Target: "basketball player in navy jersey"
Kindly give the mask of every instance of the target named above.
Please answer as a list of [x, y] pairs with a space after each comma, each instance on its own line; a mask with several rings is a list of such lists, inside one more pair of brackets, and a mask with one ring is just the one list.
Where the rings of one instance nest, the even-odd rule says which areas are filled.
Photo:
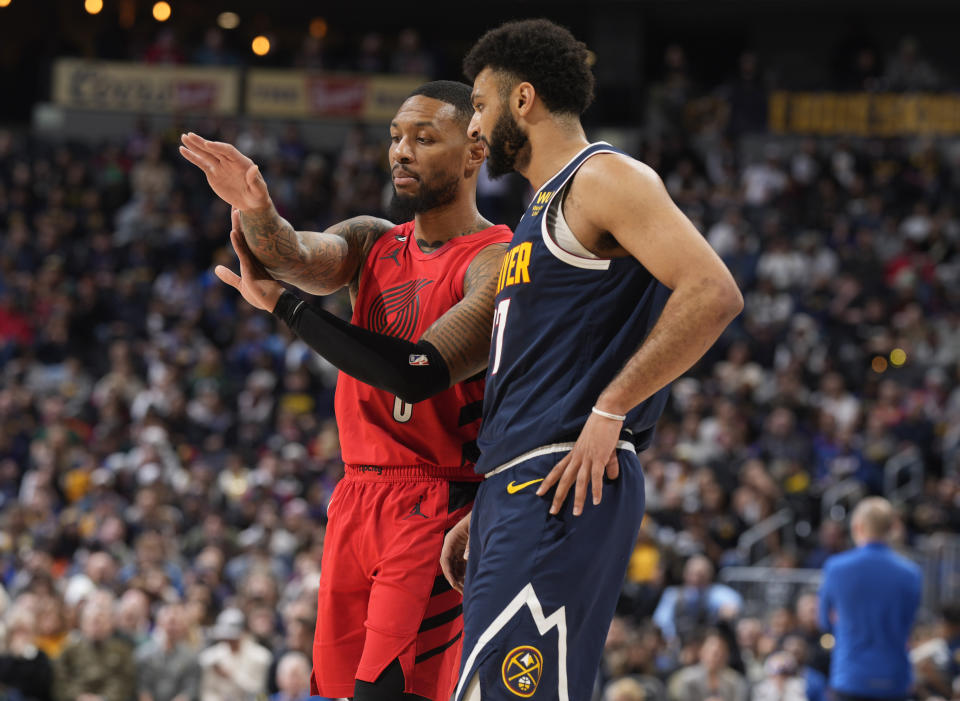
[[474, 82], [471, 133], [486, 145], [491, 176], [520, 171], [537, 191], [517, 228], [500, 273], [476, 470], [484, 475], [470, 519], [461, 521], [446, 537], [442, 567], [452, 583], [464, 587], [464, 644], [456, 699], [590, 699], [605, 637], [643, 513], [644, 487], [637, 452], [648, 446], [665, 402], [667, 385], [694, 364], [742, 309], [742, 297], [729, 271], [670, 198], [656, 172], [607, 144], [588, 142], [580, 122], [594, 88], [585, 46], [564, 29], [543, 19], [507, 23], [483, 36], [464, 59], [465, 72]]
[[[336, 410], [345, 474], [330, 500], [320, 582], [311, 685], [312, 693], [361, 701], [447, 700], [456, 682], [462, 626], [461, 599], [438, 571], [444, 533], [465, 514], [479, 478], [473, 470], [493, 309], [497, 274], [511, 231], [484, 220], [475, 205], [476, 179], [484, 157], [482, 146], [468, 136], [467, 125], [472, 113], [469, 86], [451, 81], [435, 81], [421, 86], [406, 99], [391, 122], [389, 154], [395, 193], [416, 215], [400, 225], [372, 217], [356, 217], [319, 232], [297, 231], [277, 213], [257, 166], [233, 146], [184, 134], [181, 154], [203, 170], [213, 190], [234, 207], [231, 239], [240, 260], [240, 276], [219, 265], [215, 274], [239, 290], [248, 302], [283, 319], [302, 339], [342, 371], [337, 383]], [[275, 277], [319, 295], [347, 286], [354, 304], [351, 324], [283, 290]]]

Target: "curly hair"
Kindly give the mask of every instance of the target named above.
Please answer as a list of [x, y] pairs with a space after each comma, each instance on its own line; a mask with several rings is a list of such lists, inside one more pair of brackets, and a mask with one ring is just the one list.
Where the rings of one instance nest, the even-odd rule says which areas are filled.
[[486, 68], [507, 73], [515, 79], [509, 87], [520, 81], [530, 82], [550, 112], [582, 115], [593, 99], [594, 79], [588, 64], [588, 52], [584, 43], [579, 41], [566, 29], [546, 19], [532, 19], [508, 22], [484, 34], [466, 55], [463, 64], [464, 73], [471, 81]]

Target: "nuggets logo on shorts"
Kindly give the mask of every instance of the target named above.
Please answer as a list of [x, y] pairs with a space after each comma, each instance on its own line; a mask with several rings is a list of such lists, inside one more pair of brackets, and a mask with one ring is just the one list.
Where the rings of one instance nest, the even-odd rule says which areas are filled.
[[502, 667], [502, 676], [503, 682], [509, 691], [518, 696], [525, 698], [531, 697], [535, 692], [542, 674], [543, 664], [543, 658], [539, 650], [531, 646], [521, 646], [515, 648], [506, 655]]

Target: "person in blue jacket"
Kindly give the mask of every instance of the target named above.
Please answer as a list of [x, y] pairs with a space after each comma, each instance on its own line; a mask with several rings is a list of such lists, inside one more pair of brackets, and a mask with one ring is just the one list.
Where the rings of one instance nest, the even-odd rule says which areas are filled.
[[887, 541], [897, 519], [890, 502], [878, 497], [871, 497], [860, 502], [851, 516], [851, 534], [857, 548], [828, 558], [824, 566], [824, 575], [820, 593], [820, 623], [823, 630], [832, 633], [836, 639], [831, 667], [829, 683], [837, 701], [902, 700], [907, 698], [912, 680], [907, 644], [921, 599], [922, 575], [919, 567], [890, 548]]

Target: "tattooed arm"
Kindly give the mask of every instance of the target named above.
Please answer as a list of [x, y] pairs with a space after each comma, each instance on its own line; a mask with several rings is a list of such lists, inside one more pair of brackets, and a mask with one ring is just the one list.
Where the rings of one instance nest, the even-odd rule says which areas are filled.
[[359, 216], [339, 223], [322, 232], [297, 231], [270, 205], [269, 209], [240, 212], [243, 235], [250, 250], [274, 278], [291, 284], [311, 294], [329, 294], [348, 284], [355, 295], [363, 263], [373, 244], [381, 235], [393, 227], [389, 221], [369, 216]]
[[354, 325], [285, 291], [252, 255], [240, 230], [239, 214], [234, 212], [231, 239], [240, 263], [240, 275], [218, 265], [215, 272], [221, 280], [237, 289], [250, 304], [278, 316], [313, 349], [341, 370], [366, 383], [394, 394], [408, 403], [415, 403], [436, 394], [484, 369], [487, 361], [496, 283], [506, 244], [493, 244], [481, 250], [468, 268], [464, 282], [464, 298], [433, 323], [417, 343], [371, 331]]
[[241, 213], [242, 231], [250, 250], [274, 278], [290, 283], [312, 294], [328, 294], [350, 283], [354, 293], [364, 260], [372, 245], [381, 234], [394, 226], [388, 221], [372, 217], [357, 217], [340, 223], [323, 232], [297, 231], [277, 213], [257, 164], [228, 143], [209, 141], [193, 133], [182, 135], [181, 155], [202, 170], [215, 193]]

